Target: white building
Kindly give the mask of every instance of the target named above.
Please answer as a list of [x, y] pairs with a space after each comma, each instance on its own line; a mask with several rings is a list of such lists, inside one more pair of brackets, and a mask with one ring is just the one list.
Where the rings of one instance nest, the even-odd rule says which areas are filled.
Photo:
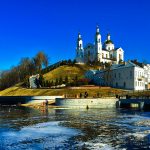
[[148, 64], [144, 66], [144, 73], [145, 81], [145, 85], [146, 89], [150, 89], [150, 64]]
[[110, 68], [110, 70], [107, 70], [105, 73], [105, 84], [112, 87], [119, 88], [127, 89], [132, 90], [145, 90], [145, 80], [143, 76], [144, 76], [144, 69], [141, 67], [131, 62], [126, 62], [128, 63], [116, 65], [112, 65]]
[[107, 35], [107, 37], [106, 41], [102, 44], [101, 37], [101, 35], [99, 31], [99, 27], [97, 25], [95, 37], [95, 41], [94, 44], [89, 43], [84, 47], [83, 48], [83, 43], [80, 32], [78, 35], [76, 51], [76, 59], [77, 63], [83, 63], [92, 62], [96, 61], [106, 63], [104, 62], [117, 63], [117, 65], [120, 61], [124, 61], [124, 52], [122, 48], [115, 48], [115, 46], [111, 39], [110, 38], [110, 34]]
[[[103, 85], [112, 87], [117, 88], [119, 88], [131, 90], [141, 90], [150, 89], [150, 65], [147, 65], [143, 67], [140, 67], [140, 66], [133, 63], [129, 61], [123, 64], [116, 64], [112, 65], [109, 69], [101, 71], [97, 71], [95, 75], [94, 73], [92, 78], [92, 72], [90, 75], [90, 79], [96, 84], [103, 86]], [[88, 79], [88, 71], [85, 75]]]

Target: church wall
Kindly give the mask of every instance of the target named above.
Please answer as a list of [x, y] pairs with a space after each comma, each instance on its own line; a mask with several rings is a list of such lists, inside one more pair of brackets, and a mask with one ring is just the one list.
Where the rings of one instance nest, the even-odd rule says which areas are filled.
[[85, 48], [84, 55], [85, 58], [85, 62], [91, 61], [95, 61], [96, 58], [95, 49], [94, 47], [89, 47], [91, 48], [86, 47], [88, 48]]
[[108, 58], [110, 58], [110, 55], [108, 51], [104, 51], [103, 49], [102, 53], [102, 57], [103, 59]]
[[114, 59], [114, 53], [115, 52], [111, 51], [109, 52], [111, 60], [113, 57]]
[[110, 63], [113, 62], [109, 59], [102, 59], [102, 62], [105, 63]]
[[106, 44], [105, 47], [106, 50], [113, 50], [114, 48], [114, 44]]
[[84, 63], [84, 50], [82, 49], [78, 50], [77, 50], [76, 54], [77, 52], [76, 57], [76, 61], [79, 63]]
[[[118, 63], [120, 60], [124, 61], [124, 54], [122, 50], [123, 49], [120, 49], [116, 50], [116, 57]], [[121, 57], [120, 58], [120, 56], [121, 56]]]

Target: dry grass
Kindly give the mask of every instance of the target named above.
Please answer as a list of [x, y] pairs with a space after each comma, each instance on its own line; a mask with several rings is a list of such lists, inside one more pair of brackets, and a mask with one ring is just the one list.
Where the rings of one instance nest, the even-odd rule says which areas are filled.
[[18, 87], [14, 86], [14, 87], [9, 88], [2, 91], [0, 91], [0, 96], [50, 96], [59, 95], [57, 96], [67, 95], [69, 97], [75, 97], [75, 96], [80, 94], [80, 93], [84, 94], [85, 91], [87, 91], [89, 95], [89, 97], [96, 97], [99, 92], [99, 96], [114, 96], [116, 94], [121, 94], [123, 91], [122, 90], [110, 88], [111, 89], [91, 89], [93, 90], [89, 89], [66, 89], [68, 88], [60, 89], [28, 89], [20, 87]]
[[58, 78], [62, 77], [64, 80], [67, 75], [69, 80], [69, 81], [75, 78], [77, 74], [78, 78], [83, 78], [84, 76], [84, 74], [87, 70], [92, 69], [98, 69], [98, 66], [94, 66], [82, 65], [76, 65], [72, 66], [64, 65], [65, 66], [61, 66], [45, 74], [44, 73], [44, 78], [49, 81], [53, 80], [57, 80], [55, 79]]
[[44, 73], [44, 77], [45, 79], [50, 81], [51, 80], [56, 80], [54, 79], [62, 77], [64, 79], [67, 75], [69, 79], [69, 80], [74, 77], [74, 79], [76, 75], [81, 76], [83, 75], [83, 71], [81, 69], [74, 66], [73, 67], [69, 66], [60, 66], [60, 67], [53, 70], [52, 71], [45, 74]]

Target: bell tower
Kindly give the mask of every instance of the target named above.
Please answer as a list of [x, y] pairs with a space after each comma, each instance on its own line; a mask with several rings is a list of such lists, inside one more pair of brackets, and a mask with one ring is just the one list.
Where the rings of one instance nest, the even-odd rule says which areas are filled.
[[95, 41], [95, 59], [96, 61], [100, 61], [101, 63], [102, 59], [102, 46], [101, 37], [98, 25], [96, 28]]
[[78, 33], [77, 43], [76, 52], [76, 59], [77, 63], [84, 63], [84, 54], [83, 43], [82, 38], [80, 33]]

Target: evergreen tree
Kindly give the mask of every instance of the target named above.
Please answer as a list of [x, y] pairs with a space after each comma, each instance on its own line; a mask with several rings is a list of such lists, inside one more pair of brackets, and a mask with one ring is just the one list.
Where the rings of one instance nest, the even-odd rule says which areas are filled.
[[42, 74], [40, 74], [39, 79], [39, 83], [42, 88], [43, 86], [44, 88], [45, 84], [44, 78]]
[[71, 65], [72, 63], [71, 59], [68, 60], [68, 65]]
[[51, 84], [51, 86], [54, 86], [54, 83], [52, 79]]
[[60, 86], [63, 82], [62, 77], [60, 77], [59, 80], [59, 84]]
[[77, 87], [78, 82], [77, 84], [78, 80], [78, 76], [76, 75], [74, 81], [74, 83]]
[[46, 80], [46, 84], [45, 87], [49, 87], [49, 82], [50, 81]]
[[73, 60], [73, 65], [77, 64], [76, 63], [76, 59]]
[[57, 86], [59, 82], [58, 79], [59, 78], [56, 78], [55, 85], [56, 86]]
[[65, 79], [65, 84], [69, 84], [68, 83], [69, 79], [68, 81], [68, 76], [66, 76]]

